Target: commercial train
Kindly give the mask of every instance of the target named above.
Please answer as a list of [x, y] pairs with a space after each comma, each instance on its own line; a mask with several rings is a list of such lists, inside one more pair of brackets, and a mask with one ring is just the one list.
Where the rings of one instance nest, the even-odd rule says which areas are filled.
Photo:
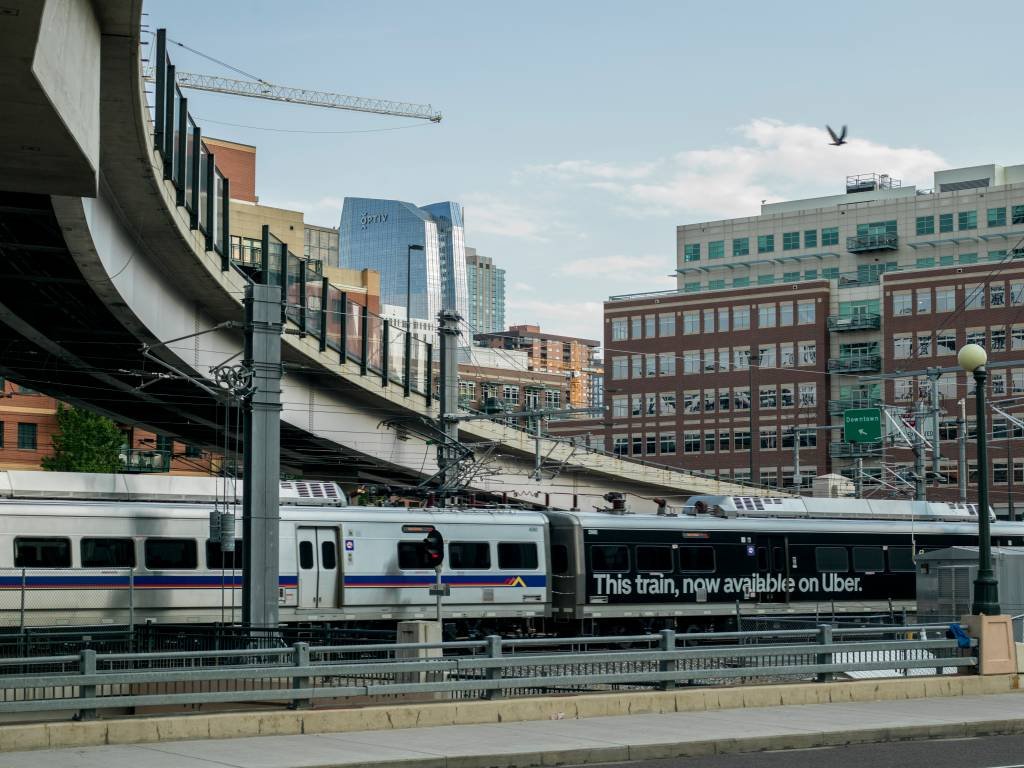
[[[631, 515], [624, 510], [583, 512], [350, 506], [336, 484], [300, 480], [281, 484], [279, 605], [281, 623], [386, 628], [403, 619], [434, 619], [437, 599], [429, 592], [436, 579], [423, 539], [431, 529], [443, 534], [445, 552], [440, 578], [450, 588], [441, 608], [449, 634], [612, 634], [671, 627], [681, 631], [728, 627], [736, 614], [813, 614], [819, 611], [855, 613], [914, 608], [916, 558], [922, 551], [977, 543], [977, 510], [974, 505], [927, 502], [725, 496], [693, 496], [677, 514]], [[134, 623], [205, 623], [239, 618], [241, 540], [230, 553], [211, 535], [211, 510], [234, 510], [241, 530], [237, 489], [229, 489], [225, 506], [222, 481], [216, 479], [18, 472], [0, 472], [0, 626]], [[1024, 546], [1024, 523], [992, 522], [994, 545]]]

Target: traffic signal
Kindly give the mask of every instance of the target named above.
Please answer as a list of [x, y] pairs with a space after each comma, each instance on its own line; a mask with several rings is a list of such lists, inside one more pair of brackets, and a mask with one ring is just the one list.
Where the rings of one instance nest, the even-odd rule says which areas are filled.
[[427, 564], [428, 567], [436, 568], [441, 566], [444, 560], [444, 542], [443, 537], [439, 531], [435, 529], [429, 532], [423, 541]]

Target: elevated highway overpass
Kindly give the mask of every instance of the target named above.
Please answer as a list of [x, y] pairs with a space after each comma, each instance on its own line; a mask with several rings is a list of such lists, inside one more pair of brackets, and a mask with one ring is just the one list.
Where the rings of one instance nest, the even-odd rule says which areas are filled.
[[[0, 17], [0, 84], [4, 87], [6, 120], [0, 122], [0, 373], [36, 389], [214, 450], [238, 448], [230, 414], [214, 397], [188, 380], [168, 375], [169, 368], [205, 380], [213, 367], [238, 358], [242, 348], [242, 296], [252, 275], [229, 265], [227, 237], [218, 229], [219, 199], [205, 228], [197, 225], [190, 189], [154, 143], [158, 132], [141, 74], [143, 52], [140, 0], [44, 0], [8, 0], [13, 13]], [[417, 351], [418, 370], [406, 393], [401, 371], [380, 371], [388, 359], [378, 321], [343, 302], [338, 288], [326, 288], [317, 274], [299, 275], [295, 258], [281, 252], [289, 310], [282, 345], [282, 466], [285, 471], [352, 482], [415, 483], [437, 472], [433, 434], [424, 423], [436, 420], [438, 404], [430, 395], [425, 354]], [[534, 480], [535, 439], [526, 433], [494, 422], [461, 422], [459, 439], [488, 461], [470, 482], [470, 490], [556, 507], [603, 505], [599, 497], [610, 491], [626, 492], [632, 508], [649, 512], [655, 496], [678, 498], [697, 493], [762, 495], [768, 491], [721, 482], [698, 474], [632, 462], [546, 439], [539, 446], [549, 470]], [[278, 281], [283, 268], [271, 265], [264, 279]], [[161, 364], [142, 353], [147, 344]]]

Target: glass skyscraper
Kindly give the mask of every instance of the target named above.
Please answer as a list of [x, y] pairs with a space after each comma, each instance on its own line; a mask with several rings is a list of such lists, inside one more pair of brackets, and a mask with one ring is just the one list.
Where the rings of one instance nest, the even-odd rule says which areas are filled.
[[466, 247], [467, 279], [469, 302], [469, 323], [474, 333], [491, 333], [505, 330], [505, 270], [495, 266], [491, 258], [479, 255], [474, 248]]
[[[463, 318], [468, 318], [468, 300], [462, 207], [458, 203], [446, 202], [419, 207], [404, 201], [345, 197], [340, 224], [339, 267], [378, 270], [381, 276], [381, 304], [405, 308], [408, 303], [411, 317], [434, 322], [441, 308], [455, 309]], [[409, 246], [419, 246], [422, 250], [409, 251]]]

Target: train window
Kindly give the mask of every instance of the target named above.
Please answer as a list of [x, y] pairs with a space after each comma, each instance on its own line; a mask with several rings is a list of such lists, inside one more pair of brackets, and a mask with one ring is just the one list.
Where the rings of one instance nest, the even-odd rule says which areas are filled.
[[636, 546], [636, 554], [637, 570], [644, 572], [654, 572], [669, 573], [674, 570], [673, 563], [672, 549], [668, 546]]
[[398, 543], [398, 552], [399, 568], [405, 570], [425, 569], [432, 567], [427, 556], [426, 549], [422, 541], [404, 541]]
[[628, 547], [620, 545], [592, 545], [590, 549], [591, 565], [593, 572], [628, 572], [630, 567]]
[[174, 569], [196, 569], [198, 560], [196, 541], [191, 539], [152, 538], [146, 540], [144, 547], [146, 568], [151, 570]]
[[915, 570], [915, 566], [912, 547], [894, 546], [888, 547], [888, 559], [889, 571], [894, 572], [906, 572]]
[[551, 564], [552, 572], [556, 574], [567, 574], [569, 571], [569, 562], [568, 549], [567, 545], [557, 544], [551, 546]]
[[207, 540], [205, 545], [206, 551], [206, 558], [207, 568], [211, 570], [230, 569], [241, 569], [243, 566], [243, 545], [241, 539], [235, 539], [235, 550], [232, 552], [222, 552], [219, 541]]
[[334, 570], [337, 566], [336, 549], [334, 541], [323, 541], [321, 544], [321, 565], [323, 570]]
[[769, 572], [769, 562], [768, 547], [757, 547], [757, 563], [759, 572]]
[[309, 541], [301, 541], [299, 544], [299, 564], [301, 569], [306, 570], [310, 570], [315, 567], [314, 556], [313, 543]]
[[471, 569], [478, 570], [489, 569], [491, 565], [490, 546], [488, 542], [449, 542], [448, 549], [449, 560], [451, 569]]
[[847, 572], [849, 569], [848, 554], [846, 547], [817, 547], [815, 550], [817, 571], [822, 572]]
[[133, 568], [136, 563], [134, 541], [129, 538], [83, 538], [80, 543], [81, 564], [83, 568]]
[[883, 572], [885, 568], [885, 561], [883, 551], [881, 547], [853, 547], [853, 559], [854, 571], [859, 572]]
[[498, 557], [500, 569], [515, 569], [532, 570], [538, 567], [537, 545], [533, 542], [517, 542], [513, 543], [498, 543]]
[[70, 540], [65, 538], [16, 538], [14, 543], [15, 549], [15, 567], [67, 568], [71, 566], [71, 553]]
[[679, 560], [679, 567], [682, 572], [713, 572], [717, 569], [714, 549], [710, 546], [682, 546], [677, 549]]

